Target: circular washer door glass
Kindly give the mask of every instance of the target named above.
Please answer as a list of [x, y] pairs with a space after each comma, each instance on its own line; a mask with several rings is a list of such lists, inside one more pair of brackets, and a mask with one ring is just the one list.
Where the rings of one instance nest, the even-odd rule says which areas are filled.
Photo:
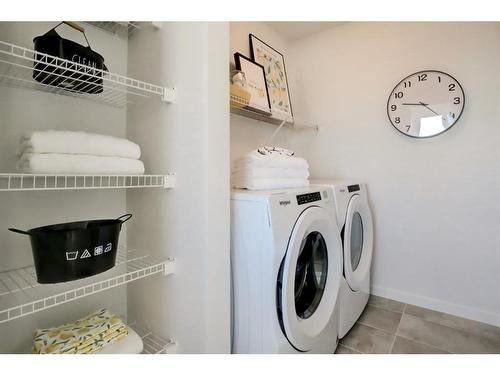
[[355, 271], [359, 264], [361, 258], [363, 245], [363, 225], [361, 215], [357, 212], [353, 213], [353, 217], [350, 242], [351, 240], [351, 254], [350, 252], [352, 270]]
[[294, 292], [295, 296], [295, 306], [297, 314], [300, 318], [305, 319], [309, 318], [316, 310], [322, 298], [326, 283], [328, 268], [328, 253], [325, 241], [321, 233], [315, 231], [308, 234], [306, 238], [302, 241], [301, 249], [298, 257], [295, 276]]

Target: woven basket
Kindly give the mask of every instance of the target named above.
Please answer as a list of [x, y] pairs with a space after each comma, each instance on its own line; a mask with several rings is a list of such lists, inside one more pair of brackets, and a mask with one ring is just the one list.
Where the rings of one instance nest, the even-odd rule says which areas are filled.
[[250, 101], [251, 95], [250, 93], [239, 86], [232, 84], [230, 86], [230, 106], [233, 107], [238, 108], [242, 108], [248, 106]]

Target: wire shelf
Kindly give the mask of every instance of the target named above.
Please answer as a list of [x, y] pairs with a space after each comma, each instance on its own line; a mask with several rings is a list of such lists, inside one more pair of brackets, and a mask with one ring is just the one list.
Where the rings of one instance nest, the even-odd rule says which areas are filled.
[[165, 339], [157, 335], [143, 325], [142, 325], [135, 322], [128, 325], [140, 336], [143, 341], [143, 350], [142, 354], [171, 354], [175, 353], [176, 342], [172, 339]]
[[175, 272], [175, 260], [170, 258], [166, 260], [155, 259], [146, 254], [135, 251], [128, 252], [123, 249], [119, 249], [115, 267], [98, 275], [70, 282], [54, 284], [37, 284], [35, 268], [32, 266], [14, 270], [0, 272], [0, 323], [4, 323], [91, 295], [140, 279], [158, 274], [168, 275]]
[[131, 21], [125, 22], [127, 21], [87, 21], [87, 23], [92, 25], [98, 28], [116, 35], [122, 35], [130, 37], [135, 31], [141, 29], [138, 22]]
[[[174, 88], [167, 88], [144, 82], [85, 65], [38, 52], [6, 42], [0, 41], [0, 84], [8, 86], [40, 90], [56, 94], [71, 96], [94, 101], [114, 107], [124, 107], [129, 102], [139, 98], [148, 98], [157, 97], [166, 102], [172, 103], [174, 99]], [[34, 76], [39, 77], [42, 82], [35, 81]]]
[[78, 190], [101, 189], [138, 188], [161, 188], [168, 189], [174, 187], [176, 181], [175, 174], [159, 175], [52, 175], [32, 174], [0, 173], [0, 191], [26, 191], [49, 190]]

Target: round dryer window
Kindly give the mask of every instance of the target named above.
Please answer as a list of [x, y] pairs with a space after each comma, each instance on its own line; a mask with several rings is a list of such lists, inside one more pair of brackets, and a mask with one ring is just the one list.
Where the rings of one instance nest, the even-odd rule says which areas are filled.
[[351, 290], [357, 291], [361, 288], [366, 288], [367, 282], [369, 282], [371, 262], [373, 251], [373, 226], [370, 209], [365, 198], [356, 194], [351, 197], [348, 204], [345, 218], [344, 233], [344, 273], [345, 279]]
[[296, 267], [294, 291], [295, 297], [295, 306], [297, 314], [300, 318], [305, 319], [309, 318], [316, 310], [322, 298], [326, 283], [328, 268], [328, 260], [327, 247], [324, 239], [320, 232], [314, 231], [307, 235], [302, 244]]
[[353, 215], [353, 219], [352, 223], [350, 243], [351, 243], [351, 252], [350, 254], [352, 270], [355, 271], [359, 264], [361, 258], [363, 246], [363, 224], [361, 216], [357, 211]]

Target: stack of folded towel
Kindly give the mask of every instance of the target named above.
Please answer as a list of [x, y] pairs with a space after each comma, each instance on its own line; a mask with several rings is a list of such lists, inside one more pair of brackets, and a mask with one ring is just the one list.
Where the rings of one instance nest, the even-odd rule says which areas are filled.
[[[84, 318], [71, 323], [56, 327], [45, 329], [37, 329], [34, 335], [34, 342], [33, 353], [38, 354], [86, 354], [95, 353], [103, 349], [113, 343], [124, 340], [129, 333], [129, 329], [121, 319], [104, 308]], [[140, 347], [138, 353], [142, 350], [142, 341], [140, 341]]]
[[309, 166], [306, 160], [302, 158], [294, 156], [293, 151], [276, 147], [263, 147], [249, 153], [235, 162], [231, 176], [233, 187], [251, 190], [261, 190], [304, 187], [309, 186]]
[[136, 144], [126, 139], [105, 135], [82, 132], [46, 130], [27, 133], [21, 138], [18, 153], [17, 169], [22, 173], [45, 174], [143, 174], [145, 169], [142, 161], [138, 160], [141, 154], [140, 147]]

